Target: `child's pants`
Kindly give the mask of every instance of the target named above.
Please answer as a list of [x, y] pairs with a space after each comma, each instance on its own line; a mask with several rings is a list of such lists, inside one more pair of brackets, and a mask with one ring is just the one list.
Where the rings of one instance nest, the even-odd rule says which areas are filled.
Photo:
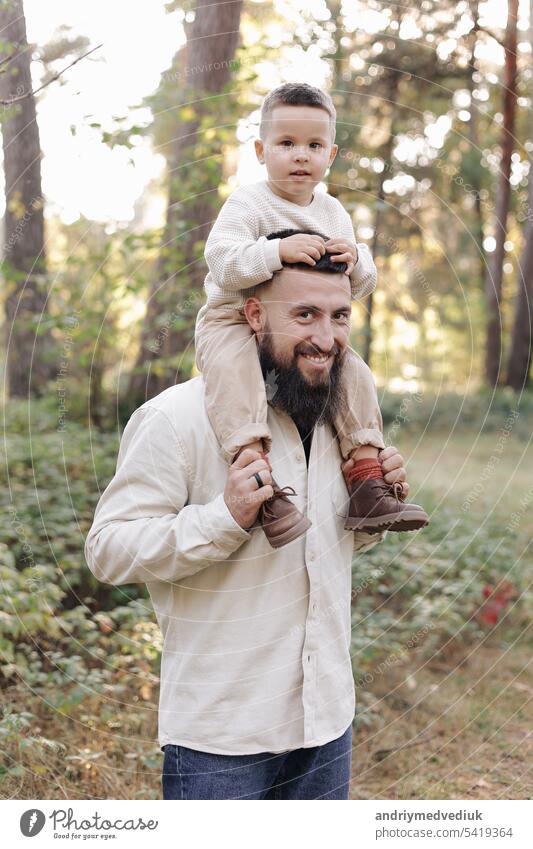
[[[197, 367], [202, 372], [205, 385], [205, 399], [207, 415], [229, 464], [241, 446], [262, 439], [266, 452], [271, 449], [271, 437], [267, 424], [267, 392], [258, 357], [256, 338], [247, 321], [242, 310], [225, 307], [208, 307], [204, 305], [198, 313], [195, 338]], [[345, 353], [341, 376], [341, 405], [333, 423], [339, 440], [342, 456], [346, 461], [354, 449], [362, 445], [384, 448], [382, 420], [373, 376], [368, 365], [349, 347]]]

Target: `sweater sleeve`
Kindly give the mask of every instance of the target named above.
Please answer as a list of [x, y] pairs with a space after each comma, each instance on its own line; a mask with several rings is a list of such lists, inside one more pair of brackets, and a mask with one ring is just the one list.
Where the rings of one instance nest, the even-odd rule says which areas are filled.
[[149, 406], [136, 410], [124, 429], [119, 452], [116, 473], [101, 497], [85, 545], [85, 555], [89, 568], [100, 581], [116, 585], [157, 580], [173, 582], [194, 574], [214, 563], [224, 561], [249, 538], [249, 534], [238, 525], [229, 510], [221, 493], [207, 504], [188, 504], [188, 462], [184, 449], [165, 413]]
[[268, 240], [265, 236], [258, 236], [257, 227], [257, 213], [239, 197], [234, 194], [223, 205], [206, 242], [205, 257], [214, 284], [227, 291], [237, 291], [255, 286], [271, 278], [274, 272], [282, 268], [279, 252], [279, 239]]
[[366, 297], [375, 290], [377, 281], [377, 270], [373, 259], [367, 244], [357, 242], [351, 217], [343, 207], [342, 226], [342, 233], [339, 234], [335, 233], [334, 236], [341, 235], [350, 241], [356, 243], [358, 254], [358, 259], [354, 266], [350, 276], [352, 295], [353, 299], [356, 300]]

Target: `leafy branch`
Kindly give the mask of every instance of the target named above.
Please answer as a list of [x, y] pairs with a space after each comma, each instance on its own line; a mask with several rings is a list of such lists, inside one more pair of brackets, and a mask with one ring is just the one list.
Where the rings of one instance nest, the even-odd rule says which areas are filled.
[[[75, 59], [71, 63], [61, 70], [53, 75], [48, 81], [34, 90], [32, 89], [18, 96], [10, 98], [6, 100], [0, 100], [0, 105], [9, 106], [26, 98], [35, 95], [56, 80], [72, 67], [98, 49], [103, 46], [103, 44], [99, 44]], [[0, 61], [0, 67], [16, 56], [20, 55], [20, 53], [15, 52]], [[0, 71], [0, 73], [5, 73], [5, 69], [4, 71]], [[17, 45], [18, 50], [19, 45]]]

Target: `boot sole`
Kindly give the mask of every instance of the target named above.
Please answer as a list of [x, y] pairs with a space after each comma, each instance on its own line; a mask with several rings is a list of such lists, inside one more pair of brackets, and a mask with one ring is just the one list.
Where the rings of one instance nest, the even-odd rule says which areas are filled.
[[275, 549], [280, 548], [305, 534], [312, 524], [303, 514], [301, 518], [296, 524], [285, 531], [285, 532], [278, 535], [269, 536], [265, 530], [265, 535], [270, 545]]
[[370, 533], [378, 533], [383, 530], [400, 531], [407, 531], [419, 529], [428, 525], [429, 519], [426, 514], [421, 515], [420, 511], [410, 511], [406, 510], [401, 512], [401, 518], [398, 518], [399, 513], [388, 514], [376, 517], [347, 518], [344, 526], [345, 530], [355, 530], [364, 531]]

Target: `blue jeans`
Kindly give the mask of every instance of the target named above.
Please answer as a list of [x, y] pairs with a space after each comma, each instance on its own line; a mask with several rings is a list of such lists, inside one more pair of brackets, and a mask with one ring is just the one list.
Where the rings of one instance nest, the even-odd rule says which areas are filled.
[[203, 752], [174, 744], [167, 744], [163, 747], [164, 759], [162, 780], [164, 800], [188, 799], [348, 799], [352, 749], [352, 730], [351, 726], [339, 738], [321, 746], [299, 749], [279, 754], [274, 754], [267, 752], [249, 755], [221, 755]]

